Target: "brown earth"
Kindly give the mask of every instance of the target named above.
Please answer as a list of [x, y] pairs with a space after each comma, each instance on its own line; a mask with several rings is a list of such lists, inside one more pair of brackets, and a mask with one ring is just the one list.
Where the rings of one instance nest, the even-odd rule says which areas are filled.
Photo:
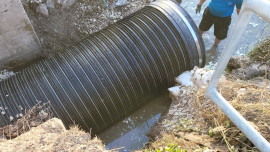
[[102, 152], [107, 151], [102, 143], [97, 137], [91, 138], [90, 134], [82, 131], [76, 126], [70, 128], [70, 130], [66, 130], [61, 120], [57, 119], [58, 118], [53, 118], [44, 123], [37, 127], [31, 129], [31, 130], [12, 140], [0, 139], [0, 151], [3, 152], [33, 152], [59, 151], [72, 152], [80, 152], [85, 151], [94, 152], [92, 151], [98, 152]]
[[267, 39], [262, 42], [261, 43], [256, 45], [252, 51], [248, 54], [248, 57], [232, 57], [227, 67], [229, 74], [230, 74], [235, 78], [233, 79], [249, 80], [253, 78], [260, 77], [265, 77], [265, 78], [270, 80], [270, 39]]
[[97, 31], [105, 27], [130, 14], [143, 7], [151, 1], [149, 0], [127, 0], [128, 3], [120, 6], [117, 5], [117, 0], [60, 0], [21, 0], [29, 18], [39, 39], [43, 49], [43, 55], [47, 56], [53, 52], [62, 50], [69, 46], [86, 38], [92, 33]]
[[[148, 135], [153, 141], [146, 147], [146, 151], [152, 151], [159, 150], [165, 147], [171, 149], [176, 148], [176, 144], [181, 150], [192, 151], [258, 151], [258, 150], [245, 136], [226, 116], [211, 100], [204, 97], [206, 87], [196, 86], [178, 86], [181, 88], [178, 95], [172, 97], [172, 102], [168, 111], [163, 115], [156, 125], [154, 125]], [[226, 78], [221, 78], [218, 86], [218, 90], [224, 97], [228, 101], [233, 105], [235, 109], [241, 113], [269, 142], [270, 140], [270, 111], [270, 82], [268, 79], [268, 64], [255, 62], [245, 57], [231, 59], [229, 66], [232, 72], [226, 74]], [[265, 67], [262, 73], [258, 74], [251, 70], [251, 66], [255, 64], [261, 64]], [[244, 78], [250, 78], [246, 81], [240, 80], [246, 75], [245, 73], [235, 74], [238, 69], [249, 71], [246, 73], [253, 73], [253, 76]], [[203, 139], [202, 141], [198, 140], [199, 138]]]
[[[167, 141], [167, 143], [174, 143], [174, 141], [179, 140], [186, 144], [180, 148], [190, 151], [206, 148], [215, 151], [246, 151], [244, 150], [258, 151], [254, 146], [212, 101], [204, 97], [205, 89], [199, 89], [194, 86], [190, 87], [183, 87], [182, 85], [181, 91], [176, 99], [172, 101], [168, 112], [164, 114], [157, 124], [154, 126], [148, 134], [155, 142], [151, 143], [149, 149], [156, 150], [163, 146], [165, 147], [164, 139], [173, 138], [175, 139]], [[270, 114], [269, 110], [270, 106], [270, 81], [262, 78], [256, 80], [255, 83], [250, 83], [243, 81], [231, 81], [223, 79], [221, 80], [218, 88], [220, 93], [245, 117], [269, 142], [270, 140]], [[205, 139], [200, 143], [197, 138]], [[186, 146], [192, 143], [197, 146]], [[191, 137], [195, 134], [195, 137]]]

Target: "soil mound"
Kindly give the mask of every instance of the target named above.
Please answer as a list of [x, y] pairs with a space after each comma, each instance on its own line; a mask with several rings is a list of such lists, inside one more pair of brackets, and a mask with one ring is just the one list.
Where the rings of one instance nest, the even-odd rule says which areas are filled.
[[97, 138], [91, 138], [90, 134], [82, 131], [76, 126], [70, 128], [70, 130], [66, 130], [61, 120], [57, 119], [58, 118], [53, 118], [23, 134], [11, 140], [1, 139], [0, 142], [0, 147], [1, 151], [8, 152], [26, 152], [33, 151], [37, 152], [48, 151], [62, 151], [69, 152], [94, 151], [96, 152], [107, 151], [101, 141]]

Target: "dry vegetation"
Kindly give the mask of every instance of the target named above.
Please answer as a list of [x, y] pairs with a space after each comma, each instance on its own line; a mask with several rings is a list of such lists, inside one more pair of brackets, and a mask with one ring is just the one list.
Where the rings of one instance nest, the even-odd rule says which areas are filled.
[[[270, 121], [270, 94], [269, 81], [265, 81], [264, 85], [257, 85], [253, 83], [249, 83], [241, 81], [233, 82], [229, 81], [225, 81], [220, 85], [219, 90], [222, 94], [234, 107], [237, 110], [269, 141], [270, 141], [270, 127], [269, 129]], [[256, 150], [253, 145], [239, 130], [226, 116], [220, 109], [211, 102], [207, 101], [204, 97], [204, 90], [199, 90], [196, 94], [197, 98], [194, 106], [199, 106], [201, 111], [201, 115], [209, 126], [209, 135], [222, 142], [226, 143], [230, 151], [240, 150]], [[209, 102], [208, 107], [202, 106], [202, 102]]]
[[[162, 134], [162, 137], [150, 144], [148, 148], [144, 151], [161, 151], [167, 148], [167, 151], [173, 150], [188, 151], [205, 151], [209, 150], [216, 151], [258, 151], [254, 146], [241, 132], [226, 116], [212, 101], [204, 97], [205, 89], [193, 89], [196, 87], [182, 87], [185, 91], [180, 93], [177, 99], [172, 103], [171, 107], [173, 106], [178, 109], [185, 109], [185, 111], [181, 110], [177, 110], [187, 114], [178, 115], [178, 122], [174, 122], [174, 129], [168, 129], [165, 124], [161, 130]], [[257, 83], [251, 83], [243, 81], [238, 81], [234, 82], [222, 79], [219, 85], [219, 91], [244, 117], [270, 142], [270, 127], [269, 129], [270, 121], [270, 82], [267, 80], [262, 78], [261, 84]], [[167, 117], [163, 122], [166, 120], [167, 123], [173, 121], [167, 113]]]
[[[249, 140], [227, 117], [212, 101], [204, 97], [206, 89], [194, 87], [183, 87], [182, 85], [180, 95], [174, 98], [168, 112], [162, 116], [162, 118], [157, 125], [155, 125], [149, 135], [154, 141], [148, 144], [144, 151], [227, 151], [233, 152], [240, 151], [259, 151]], [[256, 74], [257, 77], [250, 80], [243, 81], [238, 75], [231, 75], [234, 73], [226, 73], [227, 80], [222, 78], [219, 83], [218, 90], [226, 100], [230, 102], [237, 111], [239, 111], [244, 118], [270, 142], [270, 89], [269, 72], [267, 68], [270, 66], [270, 41], [269, 39], [254, 48], [254, 49], [249, 55], [250, 58], [235, 58], [229, 62], [229, 69], [245, 69], [247, 74], [255, 71], [254, 68], [250, 68], [252, 64], [259, 64], [264, 66], [264, 73]]]
[[29, 109], [22, 118], [10, 125], [0, 128], [0, 151], [7, 152], [12, 152], [16, 151], [18, 152], [33, 151], [37, 152], [46, 151], [63, 151], [68, 152], [95, 151], [107, 151], [101, 141], [97, 137], [91, 138], [90, 133], [86, 133], [77, 126], [72, 126], [67, 131], [61, 120], [54, 118], [50, 109], [50, 103], [41, 104], [39, 101], [38, 104]]
[[7, 139], [11, 139], [16, 137], [28, 131], [33, 127], [35, 127], [45, 122], [53, 117], [53, 114], [51, 110], [50, 109], [50, 103], [47, 103], [41, 104], [41, 102], [38, 102], [38, 104], [34, 106], [27, 111], [25, 113], [23, 117], [22, 115], [22, 118], [10, 125], [8, 125], [2, 128], [0, 128], [0, 139], [2, 138]]
[[13, 151], [22, 152], [28, 151], [35, 152], [53, 151], [78, 152], [83, 152], [81, 151], [88, 152], [86, 151], [93, 152], [91, 151], [100, 152], [107, 151], [102, 143], [97, 137], [91, 138], [90, 134], [85, 132], [81, 130], [76, 126], [71, 127], [70, 130], [66, 130], [61, 120], [57, 119], [58, 118], [53, 118], [42, 124], [38, 126], [33, 128], [29, 131], [11, 140], [4, 139], [0, 140], [0, 151], [7, 152], [15, 152]]
[[270, 38], [267, 39], [260, 44], [257, 45], [252, 52], [250, 52], [248, 56], [249, 56], [252, 61], [257, 62], [261, 62], [269, 65], [270, 63]]

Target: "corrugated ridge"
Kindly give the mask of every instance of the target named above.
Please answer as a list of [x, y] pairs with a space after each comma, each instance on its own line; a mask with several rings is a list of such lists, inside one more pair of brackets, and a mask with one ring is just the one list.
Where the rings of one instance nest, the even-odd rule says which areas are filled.
[[34, 64], [18, 73], [15, 76], [5, 80], [0, 83], [0, 107], [4, 108], [5, 115], [0, 114], [0, 125], [3, 126], [11, 123], [10, 116], [14, 117], [34, 105], [39, 101], [46, 102], [50, 101], [54, 114], [62, 120], [66, 126], [76, 123], [86, 130], [92, 129], [92, 133], [98, 133], [132, 112], [152, 98], [164, 93], [168, 87], [174, 83], [174, 77], [178, 75], [182, 72], [193, 68], [194, 64], [198, 65], [198, 55], [190, 56], [189, 50], [189, 46], [195, 43], [189, 42], [185, 35], [189, 35], [189, 31], [183, 31], [174, 25], [179, 24], [172, 20], [168, 15], [153, 7], [145, 7], [139, 11], [108, 27], [92, 35], [88, 38], [68, 48], [64, 51], [52, 57]]

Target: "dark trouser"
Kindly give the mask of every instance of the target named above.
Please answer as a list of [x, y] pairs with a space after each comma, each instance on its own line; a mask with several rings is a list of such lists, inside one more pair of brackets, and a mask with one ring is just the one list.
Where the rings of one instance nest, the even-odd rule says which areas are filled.
[[208, 31], [213, 24], [214, 24], [214, 35], [220, 40], [222, 40], [226, 38], [227, 36], [229, 26], [231, 22], [231, 16], [225, 17], [217, 17], [212, 15], [208, 7], [204, 10], [203, 17], [199, 26], [199, 29], [202, 31]]

